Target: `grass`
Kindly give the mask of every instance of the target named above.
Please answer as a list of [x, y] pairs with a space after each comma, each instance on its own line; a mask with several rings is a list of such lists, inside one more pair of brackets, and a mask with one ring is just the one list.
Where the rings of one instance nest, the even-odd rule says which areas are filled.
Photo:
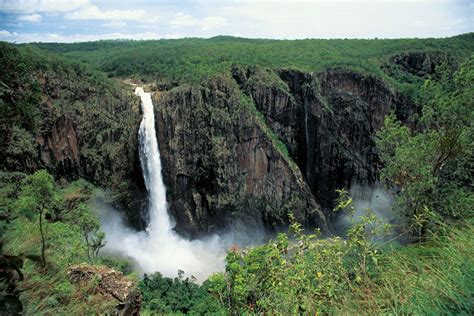
[[348, 314], [358, 314], [361, 310], [368, 314], [439, 315], [471, 315], [474, 311], [474, 224], [472, 221], [446, 230], [444, 235], [435, 237], [422, 243], [405, 246], [387, 255], [385, 265], [381, 268], [379, 276], [369, 281], [359, 288], [355, 289], [352, 295], [338, 308], [337, 313]]

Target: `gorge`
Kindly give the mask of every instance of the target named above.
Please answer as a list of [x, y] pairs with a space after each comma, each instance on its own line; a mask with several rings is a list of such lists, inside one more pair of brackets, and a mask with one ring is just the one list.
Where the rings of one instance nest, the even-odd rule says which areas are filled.
[[[472, 244], [469, 206], [472, 200], [472, 73], [474, 42], [472, 33], [443, 39], [359, 40], [267, 40], [226, 37], [149, 41], [102, 41], [90, 43], [38, 43], [23, 45], [0, 43], [0, 146], [0, 214], [4, 236], [3, 259], [11, 268], [11, 294], [22, 299], [29, 312], [66, 314], [69, 310], [105, 313], [118, 310], [139, 310], [142, 302], [146, 312], [203, 314], [220, 312], [302, 314], [316, 311], [329, 314], [349, 310], [392, 311], [418, 314], [415, 307], [397, 309], [435, 293], [447, 310], [465, 311], [469, 284], [461, 283], [470, 278]], [[453, 291], [447, 297], [431, 285], [448, 284]]]

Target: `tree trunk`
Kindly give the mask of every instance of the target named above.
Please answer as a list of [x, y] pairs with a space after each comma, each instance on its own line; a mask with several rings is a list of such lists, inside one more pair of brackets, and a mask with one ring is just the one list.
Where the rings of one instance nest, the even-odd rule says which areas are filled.
[[44, 235], [42, 222], [43, 218], [44, 206], [42, 206], [40, 210], [39, 219], [39, 225], [41, 237], [42, 244], [41, 249], [41, 258], [43, 266], [47, 265], [46, 264], [45, 255], [45, 239]]
[[90, 264], [91, 263], [92, 263], [91, 257], [90, 254], [90, 249], [91, 247], [89, 242], [88, 235], [87, 233], [84, 233], [84, 237], [86, 241], [87, 251], [87, 256]]

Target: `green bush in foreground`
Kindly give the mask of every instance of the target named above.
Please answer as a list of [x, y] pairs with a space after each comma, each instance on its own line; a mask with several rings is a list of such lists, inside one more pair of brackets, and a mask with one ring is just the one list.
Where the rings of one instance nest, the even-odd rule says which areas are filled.
[[297, 223], [292, 224], [295, 239], [289, 239], [286, 234], [281, 234], [274, 240], [262, 246], [246, 250], [232, 250], [226, 257], [226, 272], [213, 274], [206, 285], [211, 294], [225, 309], [233, 314], [351, 314], [412, 314], [417, 315], [470, 314], [474, 308], [474, 258], [473, 221], [461, 223], [454, 227], [440, 225], [436, 235], [426, 236], [424, 242], [401, 247], [375, 241], [374, 237], [379, 236], [380, 230], [374, 230], [374, 217], [370, 213], [350, 229], [347, 240], [336, 238], [317, 240], [317, 234], [304, 235]]

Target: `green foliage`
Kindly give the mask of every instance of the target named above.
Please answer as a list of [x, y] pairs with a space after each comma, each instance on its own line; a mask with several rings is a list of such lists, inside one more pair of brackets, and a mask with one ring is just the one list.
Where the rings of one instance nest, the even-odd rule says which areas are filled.
[[474, 242], [472, 236], [474, 232], [472, 220], [467, 222], [448, 228], [442, 236], [433, 236], [429, 238], [422, 244], [414, 244], [403, 247], [384, 257], [384, 264], [379, 266], [378, 276], [356, 288], [337, 309], [335, 313], [352, 314], [358, 314], [361, 310], [368, 314], [377, 315], [383, 314], [398, 315], [466, 315], [471, 313], [474, 307], [474, 302], [472, 298], [474, 294], [474, 285], [471, 280], [474, 276]]
[[105, 246], [105, 234], [100, 229], [100, 223], [96, 215], [92, 213], [88, 206], [84, 204], [81, 204], [78, 210], [79, 216], [77, 219], [77, 223], [86, 242], [88, 259], [92, 264], [92, 257], [97, 260], [99, 253], [100, 249]]
[[[8, 126], [5, 126], [11, 121], [15, 126], [27, 129], [33, 129], [37, 128], [39, 117], [39, 112], [37, 106], [41, 97], [39, 84], [32, 75], [31, 71], [34, 66], [34, 58], [29, 50], [25, 50], [20, 52], [10, 44], [0, 42], [0, 63], [2, 66], [0, 70], [0, 134], [5, 137]], [[23, 93], [18, 93], [18, 87], [24, 87]], [[19, 58], [22, 62], [17, 62]]]
[[46, 227], [44, 222], [46, 213], [54, 207], [54, 185], [53, 178], [46, 170], [41, 170], [26, 178], [26, 184], [23, 188], [18, 202], [28, 209], [31, 209], [38, 213], [38, 224], [41, 237], [41, 258], [44, 266], [46, 263], [45, 253], [46, 247], [45, 233]]
[[288, 93], [289, 89], [288, 85], [283, 81], [278, 76], [275, 71], [263, 68], [259, 66], [252, 66], [249, 71], [252, 73], [247, 83], [250, 87], [254, 84], [262, 84], [266, 86], [278, 89]]
[[[209, 290], [224, 308], [233, 314], [357, 314], [363, 313], [372, 315], [389, 314], [466, 314], [473, 308], [472, 297], [474, 290], [471, 280], [474, 274], [473, 222], [469, 221], [453, 227], [442, 225], [443, 229], [427, 237], [423, 243], [410, 245], [400, 248], [395, 244], [376, 242], [386, 229], [375, 217], [369, 209], [365, 215], [354, 220], [345, 240], [340, 238], [319, 239], [319, 234], [305, 234], [301, 226], [294, 221], [291, 226], [292, 237], [282, 233], [265, 245], [245, 250], [232, 249], [226, 256], [226, 273], [216, 273], [209, 278]], [[345, 190], [341, 190], [337, 210], [353, 214], [352, 200]]]
[[[34, 138], [31, 133], [23, 128], [14, 125], [11, 130], [10, 138], [8, 142], [8, 147], [6, 148], [6, 152], [10, 159], [9, 164], [12, 165], [18, 164], [20, 162], [15, 159], [9, 157], [18, 157], [23, 156], [32, 157], [35, 153], [35, 142]], [[20, 169], [23, 166], [15, 165], [16, 168]]]
[[[219, 73], [228, 72], [233, 64], [248, 66], [258, 65], [269, 68], [291, 68], [309, 71], [316, 71], [331, 67], [343, 67], [357, 70], [389, 79], [380, 66], [388, 61], [389, 56], [407, 51], [422, 50], [431, 50], [449, 53], [456, 60], [461, 60], [473, 52], [473, 44], [469, 37], [457, 37], [441, 39], [355, 40], [342, 39], [324, 40], [307, 39], [303, 40], [282, 40], [250, 39], [231, 37], [216, 37], [209, 39], [190, 38], [174, 40], [127, 41], [123, 40], [68, 44], [35, 44], [41, 48], [63, 54], [64, 56], [92, 64], [115, 77], [136, 77], [142, 79], [189, 82], [198, 82]], [[400, 82], [409, 82], [401, 77]], [[415, 80], [414, 75], [407, 79]]]
[[196, 284], [194, 278], [184, 278], [184, 271], [178, 271], [178, 277], [172, 278], [163, 277], [159, 272], [149, 275], [145, 275], [139, 284], [143, 297], [144, 312], [148, 311], [154, 313], [162, 314], [179, 313], [198, 315], [221, 313], [224, 312], [217, 302], [208, 292], [209, 282], [205, 282], [202, 286]]
[[115, 269], [121, 272], [125, 275], [129, 275], [133, 273], [135, 270], [135, 268], [133, 264], [130, 260], [131, 259], [122, 258], [114, 255], [102, 254], [101, 254], [97, 260], [99, 264], [107, 266]]
[[[418, 220], [431, 210], [447, 219], [469, 218], [473, 216], [472, 207], [474, 200], [472, 173], [474, 166], [474, 56], [470, 57], [454, 75], [445, 70], [440, 81], [427, 80], [423, 86], [419, 98], [422, 105], [422, 118], [423, 128], [413, 132], [396, 120], [393, 114], [385, 118], [385, 127], [377, 133], [377, 144], [385, 167], [382, 173], [382, 179], [400, 190], [397, 206], [401, 214], [406, 215], [414, 221]], [[418, 234], [423, 233], [434, 222], [428, 219], [424, 225], [412, 225]]]
[[[63, 162], [59, 162], [53, 156], [46, 163], [44, 154], [53, 148], [44, 148], [55, 144], [48, 144], [48, 139], [61, 120], [67, 119], [73, 126], [80, 155], [80, 168], [88, 170], [76, 170], [77, 174], [88, 174], [88, 180], [110, 189], [116, 203], [127, 209], [133, 198], [133, 187], [130, 180], [130, 175], [133, 171], [137, 144], [136, 129], [140, 119], [138, 101], [127, 88], [87, 65], [66, 59], [32, 46], [19, 46], [0, 42], [0, 60], [3, 66], [0, 70], [0, 169], [5, 170], [13, 170], [25, 172], [33, 172], [41, 168], [47, 168], [52, 172], [64, 169]], [[66, 175], [72, 178], [71, 171]]]
[[[233, 248], [226, 257], [226, 273], [212, 275], [210, 290], [225, 308], [236, 314], [255, 313], [287, 314], [322, 313], [331, 313], [353, 289], [377, 274], [377, 268], [382, 262], [381, 251], [373, 239], [378, 233], [377, 221], [372, 213], [357, 220], [349, 231], [347, 241], [340, 238], [319, 239], [319, 232], [305, 234], [301, 225], [294, 221], [294, 217], [290, 216], [292, 237], [282, 233], [265, 245], [242, 251]], [[341, 202], [346, 208], [350, 206], [351, 200]]]

